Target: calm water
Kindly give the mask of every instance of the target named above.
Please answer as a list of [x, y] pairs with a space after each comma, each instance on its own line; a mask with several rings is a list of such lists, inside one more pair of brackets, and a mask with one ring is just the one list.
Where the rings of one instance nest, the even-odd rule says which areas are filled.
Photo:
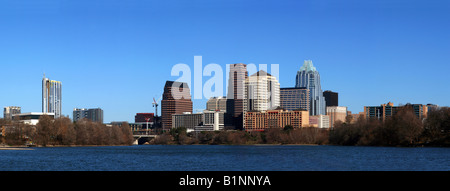
[[101, 147], [34, 148], [34, 150], [0, 150], [0, 171], [26, 171], [30, 170], [37, 171], [80, 171], [151, 171], [155, 170], [162, 171], [190, 171], [194, 170], [219, 171], [282, 171], [286, 170], [301, 171], [319, 171], [354, 170], [359, 171], [372, 170], [377, 171], [381, 170], [446, 171], [450, 171], [450, 148], [404, 148], [382, 147], [355, 147], [333, 146], [235, 146], [213, 145], [189, 145], [185, 146], [173, 145], [141, 145], [137, 146]]

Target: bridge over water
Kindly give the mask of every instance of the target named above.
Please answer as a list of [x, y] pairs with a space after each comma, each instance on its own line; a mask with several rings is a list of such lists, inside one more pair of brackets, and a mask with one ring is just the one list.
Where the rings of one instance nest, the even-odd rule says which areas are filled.
[[152, 132], [145, 131], [147, 132], [139, 131], [134, 131], [133, 134], [134, 140], [133, 144], [136, 145], [140, 145], [150, 141], [150, 140], [158, 137], [159, 136], [151, 133]]

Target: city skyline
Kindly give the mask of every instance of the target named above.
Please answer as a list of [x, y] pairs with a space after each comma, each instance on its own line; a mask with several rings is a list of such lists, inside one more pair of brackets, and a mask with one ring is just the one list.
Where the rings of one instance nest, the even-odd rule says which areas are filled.
[[[73, 108], [102, 108], [105, 112], [105, 122], [118, 121], [133, 121], [135, 113], [154, 112], [151, 99], [160, 97], [166, 80], [177, 80], [170, 73], [171, 66], [184, 62], [193, 68], [194, 56], [201, 55], [205, 64], [216, 63], [226, 69], [226, 64], [242, 63], [247, 64], [279, 64], [281, 88], [294, 87], [293, 78], [304, 60], [312, 60], [320, 73], [322, 90], [330, 90], [339, 93], [339, 105], [345, 106], [354, 113], [363, 112], [364, 106], [390, 102], [432, 104], [448, 106], [450, 102], [446, 97], [450, 90], [444, 85], [450, 78], [445, 72], [449, 70], [450, 28], [445, 23], [449, 23], [450, 15], [447, 10], [449, 2], [404, 1], [350, 2], [297, 2], [293, 1], [263, 2], [250, 1], [239, 3], [219, 2], [212, 4], [205, 1], [198, 1], [192, 4], [174, 1], [157, 3], [150, 2], [114, 3], [107, 7], [87, 1], [33, 4], [42, 6], [25, 6], [31, 2], [1, 2], [0, 15], [6, 19], [1, 20], [0, 73], [4, 79], [2, 94], [0, 100], [0, 107], [20, 106], [23, 113], [41, 111], [40, 80], [45, 72], [50, 79], [56, 79], [64, 83], [62, 115], [70, 115]], [[205, 109], [208, 97], [201, 100], [193, 99], [193, 109]], [[426, 87], [435, 91], [416, 91], [421, 87]], [[433, 74], [420, 76], [427, 70], [432, 70]]]

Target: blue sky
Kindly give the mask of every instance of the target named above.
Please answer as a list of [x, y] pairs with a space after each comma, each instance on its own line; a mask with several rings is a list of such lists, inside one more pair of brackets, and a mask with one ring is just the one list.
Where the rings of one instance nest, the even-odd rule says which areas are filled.
[[[339, 92], [339, 105], [348, 107], [353, 113], [363, 111], [364, 105], [379, 105], [391, 101], [396, 105], [402, 103], [432, 103], [449, 107], [450, 57], [450, 1], [381, 0], [377, 1], [336, 0], [286, 1], [253, 0], [245, 1], [238, 0], [218, 1], [199, 0], [189, 1], [178, 0], [152, 1], [137, 0], [125, 1], [103, 0], [53, 1], [12, 1], [2, 0], [0, 4], [0, 72], [1, 78], [0, 107], [11, 106], [22, 106], [22, 112], [41, 111], [41, 83], [43, 72], [49, 79], [63, 81], [63, 114], [72, 116], [73, 108], [103, 108], [105, 121], [134, 121], [134, 114], [140, 112], [155, 112], [151, 104], [153, 97], [160, 98], [166, 80], [177, 80], [178, 76], [171, 76], [172, 65], [184, 63], [193, 67], [195, 55], [203, 56], [203, 66], [213, 62], [224, 67], [232, 63], [279, 64], [281, 88], [295, 86], [295, 77], [304, 60], [311, 59], [321, 76], [322, 89]], [[194, 109], [205, 109], [206, 99], [194, 100]], [[204, 82], [211, 77], [203, 77]]]

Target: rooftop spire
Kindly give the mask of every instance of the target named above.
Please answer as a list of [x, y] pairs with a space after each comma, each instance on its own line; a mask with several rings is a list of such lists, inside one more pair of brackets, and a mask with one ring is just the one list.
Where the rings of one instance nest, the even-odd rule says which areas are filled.
[[310, 60], [306, 60], [305, 59], [304, 64], [300, 69], [302, 72], [302, 70], [307, 71], [311, 71], [315, 72], [316, 70], [316, 69], [313, 65], [312, 61]]

